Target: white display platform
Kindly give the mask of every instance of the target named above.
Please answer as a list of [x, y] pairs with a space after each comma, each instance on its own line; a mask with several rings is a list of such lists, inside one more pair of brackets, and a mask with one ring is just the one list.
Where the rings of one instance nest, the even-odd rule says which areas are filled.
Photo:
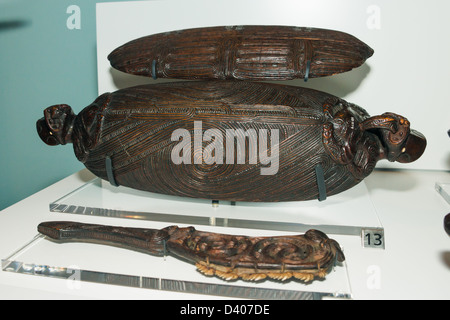
[[[0, 212], [0, 257], [3, 261], [3, 267], [11, 270], [0, 272], [0, 298], [41, 299], [185, 299], [202, 300], [208, 297], [214, 299], [231, 299], [231, 296], [197, 294], [187, 291], [183, 292], [135, 287], [123, 282], [131, 279], [131, 284], [136, 283], [136, 279], [152, 278], [150, 263], [154, 258], [148, 255], [116, 248], [84, 243], [56, 244], [46, 239], [38, 239], [37, 245], [13, 255], [35, 237], [37, 225], [43, 221], [70, 220], [79, 222], [159, 229], [167, 226], [166, 222], [53, 212], [49, 211], [49, 204], [92, 181], [95, 177], [86, 170], [82, 170], [20, 202]], [[361, 236], [333, 235], [343, 248], [346, 259], [344, 268], [335, 271], [346, 271], [352, 299], [450, 299], [450, 240], [443, 227], [443, 219], [450, 210], [450, 205], [435, 188], [435, 183], [450, 183], [450, 173], [439, 171], [375, 171], [365, 182], [374, 207], [386, 233], [386, 246], [384, 250], [362, 247]], [[215, 226], [199, 225], [198, 230], [237, 234], [268, 236], [289, 233], [284, 231], [231, 228]], [[199, 276], [192, 265], [184, 262], [177, 275], [184, 278], [189, 274]], [[46, 269], [39, 266], [48, 266], [66, 268], [54, 271], [58, 278], [45, 276]], [[130, 263], [130, 259], [144, 264], [127, 273], [123, 266]], [[318, 292], [329, 292], [328, 279], [317, 284], [324, 286]], [[87, 270], [85, 282], [80, 279], [76, 270]], [[106, 275], [93, 283], [94, 272], [102, 272]], [[311, 286], [299, 286], [296, 293], [310, 290]], [[45, 248], [52, 257], [36, 254]], [[158, 258], [154, 263], [170, 263], [169, 259]], [[21, 273], [21, 262], [23, 269], [27, 274]], [[201, 282], [212, 280], [206, 277]], [[75, 271], [66, 273], [67, 268]]]
[[[303, 233], [310, 229], [318, 229], [339, 242], [335, 235], [346, 235], [358, 239], [364, 230], [371, 229], [383, 230], [364, 182], [354, 188], [321, 202], [316, 200], [297, 202], [271, 203], [259, 203], [239, 202], [233, 205], [228, 202], [213, 203], [209, 200], [205, 200], [163, 195], [136, 190], [124, 187], [116, 187], [98, 178], [94, 178], [60, 198], [50, 203], [49, 210], [57, 215], [64, 214], [59, 220], [71, 220], [70, 214], [138, 220], [170, 224], [196, 225], [198, 230], [206, 225], [213, 232], [220, 232], [224, 227], [227, 232], [236, 234], [236, 228], [246, 235], [262, 235], [271, 230], [270, 235]], [[346, 262], [338, 264], [324, 280], [318, 280], [306, 284], [300, 281], [265, 281], [256, 283], [241, 281], [228, 282], [215, 277], [206, 277], [195, 270], [194, 266], [170, 257], [160, 258], [124, 249], [99, 245], [74, 243], [58, 244], [43, 236], [35, 236], [31, 241], [27, 241], [20, 249], [2, 260], [2, 271], [66, 279], [76, 278], [81, 281], [140, 288], [240, 298], [271, 299], [322, 299], [326, 297], [347, 299], [352, 297]]]

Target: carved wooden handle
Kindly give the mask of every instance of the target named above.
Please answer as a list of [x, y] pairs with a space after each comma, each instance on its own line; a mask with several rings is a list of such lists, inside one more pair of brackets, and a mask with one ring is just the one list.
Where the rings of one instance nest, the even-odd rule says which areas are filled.
[[55, 221], [51, 222], [45, 222], [38, 225], [38, 232], [56, 240], [67, 241], [80, 240], [119, 246], [125, 246], [130, 248], [144, 250], [149, 253], [154, 255], [163, 256], [164, 252], [164, 242], [169, 236], [166, 229], [159, 230], [134, 228], [118, 227], [63, 221]]

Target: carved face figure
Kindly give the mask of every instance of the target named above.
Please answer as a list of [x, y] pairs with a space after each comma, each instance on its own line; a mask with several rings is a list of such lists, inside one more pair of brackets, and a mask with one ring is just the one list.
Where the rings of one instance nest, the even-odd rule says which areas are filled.
[[368, 118], [361, 125], [362, 130], [369, 130], [377, 134], [383, 145], [382, 157], [392, 162], [409, 163], [417, 160], [424, 153], [427, 143], [426, 138], [419, 132], [410, 128], [410, 122], [403, 116], [393, 113], [385, 113], [381, 115]]
[[38, 133], [42, 140], [47, 144], [53, 146], [61, 144], [63, 145], [67, 143], [71, 142], [71, 134], [75, 115], [72, 110], [71, 107], [65, 104], [64, 104], [47, 107], [44, 111], [44, 117], [38, 120], [36, 125]]
[[401, 163], [409, 163], [417, 160], [423, 154], [426, 147], [426, 140], [424, 136], [419, 132], [415, 130], [411, 130], [409, 134], [406, 139], [402, 145], [400, 152], [394, 160]]
[[402, 163], [410, 163], [420, 158], [424, 151], [427, 143], [425, 137], [419, 132], [410, 128], [410, 122], [405, 118], [399, 115], [392, 113], [385, 113], [383, 116], [391, 118], [392, 122], [390, 122], [389, 130], [383, 130], [382, 135], [387, 151], [386, 158], [392, 162], [396, 161]]

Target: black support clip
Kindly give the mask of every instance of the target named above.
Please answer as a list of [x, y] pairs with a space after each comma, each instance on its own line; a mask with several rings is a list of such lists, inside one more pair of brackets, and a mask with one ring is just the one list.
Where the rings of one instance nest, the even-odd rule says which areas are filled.
[[315, 170], [317, 183], [318, 187], [319, 195], [318, 201], [322, 201], [326, 200], [327, 196], [326, 191], [326, 187], [324, 177], [324, 172], [322, 167], [321, 164], [317, 164], [319, 165], [316, 165]]

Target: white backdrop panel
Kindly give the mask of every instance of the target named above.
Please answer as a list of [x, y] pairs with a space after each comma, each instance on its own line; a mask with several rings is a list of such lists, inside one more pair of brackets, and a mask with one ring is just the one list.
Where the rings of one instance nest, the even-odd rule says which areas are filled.
[[413, 128], [420, 131], [427, 137], [428, 145], [426, 152], [417, 162], [407, 165], [393, 164], [383, 160], [377, 167], [450, 170], [450, 140], [446, 133], [450, 126], [450, 109], [448, 105], [450, 100], [450, 42], [448, 38], [450, 23], [446, 13], [450, 11], [450, 1], [442, 0], [425, 1], [387, 0], [317, 0], [313, 1], [295, 0], [166, 0], [162, 1], [149, 1], [97, 3], [98, 94], [142, 83], [154, 83], [155, 80], [123, 74], [112, 69], [106, 57], [113, 49], [135, 38], [161, 32], [197, 27], [228, 25], [285, 25], [314, 27], [332, 29], [350, 33], [365, 42], [375, 50], [375, 54], [361, 67], [340, 75], [325, 78], [311, 79], [306, 83], [300, 80], [282, 82], [291, 85], [305, 86], [331, 93], [363, 107], [372, 115], [390, 112], [401, 114], [410, 120]]

